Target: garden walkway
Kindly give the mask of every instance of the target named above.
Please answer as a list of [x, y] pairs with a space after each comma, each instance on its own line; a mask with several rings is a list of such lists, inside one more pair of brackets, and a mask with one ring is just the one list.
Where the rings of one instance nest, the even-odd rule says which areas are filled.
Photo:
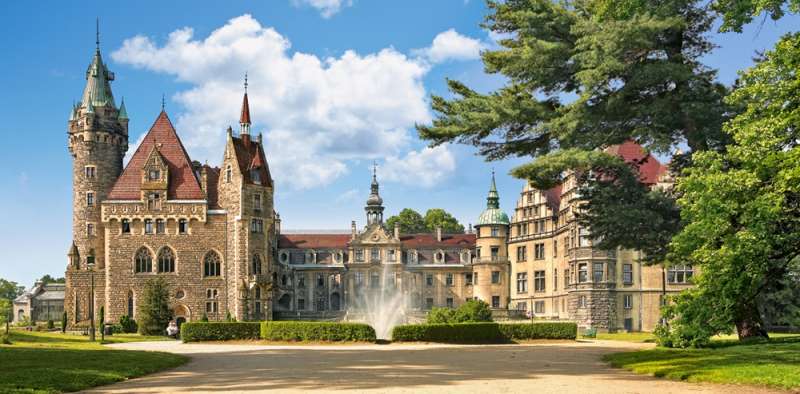
[[601, 358], [603, 354], [652, 346], [618, 341], [580, 341], [576, 342], [549, 342], [519, 345], [436, 345], [432, 344], [348, 345], [287, 345], [283, 346], [243, 344], [184, 344], [177, 342], [155, 342], [116, 344], [115, 348], [173, 352], [191, 356], [191, 362], [175, 369], [95, 389], [92, 393], [165, 392], [177, 393], [262, 392], [342, 391], [346, 390], [400, 393], [434, 392], [438, 393], [565, 393], [762, 393], [767, 391], [749, 387], [692, 384], [648, 377], [609, 367]]

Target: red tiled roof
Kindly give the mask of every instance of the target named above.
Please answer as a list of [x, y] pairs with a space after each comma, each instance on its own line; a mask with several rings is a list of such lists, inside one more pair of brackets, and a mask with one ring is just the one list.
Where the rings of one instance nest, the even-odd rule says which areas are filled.
[[450, 247], [457, 246], [470, 247], [474, 246], [476, 238], [476, 234], [443, 234], [441, 242], [437, 241], [436, 234], [409, 234], [405, 235], [401, 235], [400, 240], [404, 247], [414, 248], [425, 247]]
[[249, 136], [242, 136], [241, 138], [237, 137], [233, 137], [233, 143], [238, 161], [239, 169], [246, 182], [251, 183], [250, 170], [254, 168], [258, 168], [262, 184], [272, 186], [272, 179], [266, 159], [262, 144], [252, 141]]
[[244, 95], [241, 113], [240, 119], [240, 123], [247, 124], [251, 124], [248, 96], [246, 92]]
[[666, 172], [666, 166], [662, 165], [655, 157], [645, 151], [644, 147], [629, 139], [625, 143], [608, 147], [605, 151], [610, 154], [621, 157], [624, 161], [638, 165], [638, 170], [641, 176], [641, 181], [646, 184], [651, 185], [657, 183], [660, 175]]
[[561, 199], [562, 185], [560, 184], [556, 186], [547, 190], [543, 193], [547, 201], [549, 208], [555, 212], [558, 212], [559, 210]]
[[200, 200], [204, 198], [200, 185], [192, 169], [191, 161], [166, 113], [162, 111], [144, 138], [120, 176], [108, 194], [108, 200], [139, 200], [141, 196], [141, 190], [142, 170], [150, 153], [155, 146], [159, 144], [158, 150], [167, 164], [169, 171], [167, 198], [182, 200]]
[[319, 249], [326, 248], [346, 248], [351, 239], [351, 234], [288, 234], [279, 236], [278, 243], [279, 248]]
[[208, 207], [211, 209], [219, 209], [218, 200], [218, 184], [220, 173], [220, 169], [215, 167], [211, 167], [207, 165], [203, 165], [207, 173], [207, 186], [208, 190], [207, 193]]

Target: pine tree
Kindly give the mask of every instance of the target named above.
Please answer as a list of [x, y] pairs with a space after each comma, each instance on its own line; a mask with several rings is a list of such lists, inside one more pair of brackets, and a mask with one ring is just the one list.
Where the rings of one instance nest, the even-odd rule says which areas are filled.
[[145, 284], [142, 296], [137, 309], [138, 313], [138, 329], [140, 334], [145, 335], [164, 335], [166, 327], [173, 316], [172, 311], [169, 307], [169, 289], [168, 284], [164, 278], [149, 279]]

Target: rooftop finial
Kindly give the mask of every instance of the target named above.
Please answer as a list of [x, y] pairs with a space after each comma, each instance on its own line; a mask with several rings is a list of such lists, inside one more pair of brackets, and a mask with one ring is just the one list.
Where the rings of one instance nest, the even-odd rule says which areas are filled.
[[246, 71], [245, 73], [244, 83], [244, 87], [245, 93], [247, 93], [248, 85], [248, 75]]
[[373, 179], [376, 180], [376, 176], [377, 164], [375, 160], [373, 160]]
[[96, 20], [96, 50], [99, 51], [100, 49], [99, 44], [100, 46], [100, 41], [99, 22], [99, 17], [97, 17]]
[[165, 95], [163, 92], [162, 95], [161, 110], [164, 111], [165, 109]]

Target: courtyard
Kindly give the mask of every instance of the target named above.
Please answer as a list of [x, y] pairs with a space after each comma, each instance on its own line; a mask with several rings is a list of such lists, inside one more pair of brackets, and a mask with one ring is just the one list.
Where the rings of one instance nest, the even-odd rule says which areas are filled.
[[762, 393], [771, 391], [759, 387], [689, 383], [654, 378], [610, 367], [603, 359], [604, 354], [652, 348], [653, 344], [618, 341], [589, 340], [505, 345], [479, 345], [402, 344], [292, 345], [227, 344], [185, 344], [178, 342], [136, 342], [107, 345], [116, 349], [170, 352], [191, 357], [187, 364], [170, 370], [94, 389], [92, 393], [192, 392], [267, 392], [339, 391], [348, 390], [382, 392], [529, 392], [533, 390], [539, 393], [574, 392], [616, 393]]

